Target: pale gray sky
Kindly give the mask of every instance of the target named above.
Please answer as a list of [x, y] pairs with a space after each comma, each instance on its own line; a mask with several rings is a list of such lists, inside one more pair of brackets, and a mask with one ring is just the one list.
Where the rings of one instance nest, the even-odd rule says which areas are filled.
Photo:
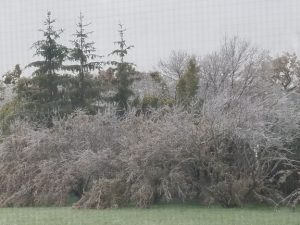
[[284, 51], [294, 51], [300, 54], [300, 0], [1, 0], [0, 15], [0, 25], [1, 29], [0, 42], [0, 74], [4, 73], [18, 62], [23, 66], [32, 61], [33, 50], [29, 49], [32, 43], [40, 39], [41, 35], [37, 30], [42, 27], [42, 23], [48, 10], [52, 11], [53, 16], [57, 19], [56, 25], [65, 29], [63, 36], [63, 42], [67, 45], [74, 30], [78, 15], [82, 11], [88, 21], [93, 22], [89, 29], [94, 30], [92, 38], [96, 43], [98, 54], [106, 55], [114, 49], [113, 41], [117, 39], [117, 24], [121, 21], [127, 28], [126, 40], [136, 46], [131, 53], [130, 60], [137, 64], [138, 68], [144, 70], [149, 70], [156, 66], [159, 59], [167, 57], [172, 50], [185, 50], [196, 55], [203, 55], [217, 49], [225, 35], [229, 37], [237, 35], [250, 41], [259, 47], [269, 50], [274, 54], [278, 54]]

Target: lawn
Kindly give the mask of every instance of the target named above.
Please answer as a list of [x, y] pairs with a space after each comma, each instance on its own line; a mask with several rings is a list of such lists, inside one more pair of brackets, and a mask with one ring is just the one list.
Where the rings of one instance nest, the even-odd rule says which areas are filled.
[[276, 211], [271, 208], [257, 207], [250, 207], [238, 209], [227, 209], [216, 207], [211, 208], [201, 207], [194, 205], [163, 205], [155, 206], [149, 209], [138, 209], [132, 208], [101, 210], [79, 210], [68, 208], [10, 208], [0, 209], [0, 225], [300, 225], [300, 209], [293, 210], [284, 208]]

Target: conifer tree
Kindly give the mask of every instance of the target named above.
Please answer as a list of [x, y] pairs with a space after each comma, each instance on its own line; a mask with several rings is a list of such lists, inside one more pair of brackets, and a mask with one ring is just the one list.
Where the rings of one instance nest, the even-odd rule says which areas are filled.
[[122, 115], [128, 108], [128, 101], [130, 97], [134, 94], [130, 87], [134, 80], [135, 71], [134, 66], [134, 64], [125, 61], [125, 57], [128, 53], [128, 49], [129, 50], [135, 46], [131, 45], [127, 45], [124, 36], [124, 34], [126, 30], [121, 23], [120, 25], [119, 23], [119, 28], [118, 33], [119, 31], [120, 40], [113, 43], [118, 46], [118, 49], [114, 50], [110, 55], [115, 55], [119, 57], [119, 61], [114, 61], [111, 63], [115, 66], [114, 71], [116, 75], [117, 87], [117, 92], [114, 97], [113, 99], [118, 105], [118, 110]]
[[33, 76], [29, 90], [27, 90], [28, 94], [26, 96], [30, 98], [27, 99], [30, 103], [32, 109], [37, 111], [48, 116], [49, 121], [52, 120], [52, 116], [53, 112], [58, 110], [58, 108], [64, 104], [58, 90], [60, 79], [59, 73], [62, 68], [62, 64], [66, 57], [68, 52], [67, 48], [58, 42], [61, 35], [63, 31], [62, 29], [55, 29], [54, 26], [56, 20], [51, 18], [51, 12], [48, 12], [46, 19], [44, 23], [45, 28], [39, 30], [43, 35], [43, 39], [36, 42], [32, 46], [35, 50], [34, 56], [40, 57], [40, 60], [31, 63], [26, 67], [33, 67], [37, 69], [33, 72]]
[[87, 79], [89, 75], [90, 71], [101, 68], [102, 63], [98, 61], [92, 61], [95, 59], [101, 57], [95, 54], [96, 50], [94, 46], [96, 42], [89, 41], [89, 37], [94, 32], [85, 30], [91, 23], [84, 23], [84, 16], [80, 12], [79, 20], [77, 24], [77, 29], [75, 34], [73, 34], [74, 38], [71, 42], [73, 47], [70, 51], [69, 59], [76, 64], [63, 67], [66, 69], [77, 73], [77, 80], [76, 84], [77, 88], [76, 95], [75, 94], [76, 99], [75, 106], [84, 107], [86, 106], [86, 100], [92, 96], [87, 96], [90, 91], [91, 88], [89, 84]]
[[179, 80], [177, 84], [176, 91], [176, 99], [178, 103], [184, 106], [188, 106], [192, 99], [196, 94], [198, 87], [198, 83], [199, 79], [198, 74], [199, 70], [197, 66], [196, 60], [193, 57], [188, 63], [187, 71], [184, 74]]
[[57, 79], [58, 73], [62, 66], [63, 61], [64, 61], [67, 54], [67, 48], [61, 44], [57, 42], [61, 35], [63, 31], [62, 29], [56, 30], [54, 28], [54, 23], [57, 21], [51, 17], [51, 12], [48, 12], [46, 20], [44, 22], [45, 29], [38, 30], [43, 33], [44, 39], [38, 41], [34, 43], [32, 47], [35, 48], [35, 56], [38, 56], [42, 58], [41, 60], [30, 63], [27, 67], [33, 67], [38, 68], [34, 71], [33, 75], [38, 78], [38, 84], [40, 88], [47, 89], [48, 95], [46, 100], [51, 101], [55, 100], [57, 93]]

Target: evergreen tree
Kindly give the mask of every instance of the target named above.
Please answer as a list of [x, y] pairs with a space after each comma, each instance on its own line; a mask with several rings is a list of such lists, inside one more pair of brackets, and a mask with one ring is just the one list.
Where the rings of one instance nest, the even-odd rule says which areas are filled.
[[92, 61], [100, 56], [95, 55], [96, 50], [94, 46], [94, 42], [88, 40], [90, 35], [93, 31], [86, 31], [86, 27], [88, 27], [91, 23], [84, 23], [84, 16], [80, 12], [79, 20], [77, 24], [77, 29], [74, 35], [74, 40], [71, 41], [73, 47], [70, 51], [70, 55], [69, 59], [77, 64], [70, 65], [63, 68], [70, 70], [78, 74], [76, 85], [77, 87], [77, 91], [75, 91], [75, 95], [73, 99], [74, 105], [77, 107], [86, 107], [87, 103], [86, 101], [90, 98], [95, 96], [88, 96], [96, 94], [92, 91], [91, 93], [93, 82], [88, 82], [89, 80], [88, 78], [90, 71], [101, 68], [102, 63], [97, 61]]
[[199, 79], [198, 74], [199, 70], [195, 59], [191, 59], [188, 64], [187, 70], [184, 74], [179, 80], [177, 84], [176, 91], [176, 99], [178, 103], [184, 106], [188, 106], [190, 103], [192, 99], [196, 94], [198, 87], [198, 83]]
[[113, 99], [118, 105], [118, 110], [122, 115], [128, 108], [128, 101], [130, 97], [134, 94], [130, 87], [134, 80], [134, 76], [136, 73], [133, 64], [125, 61], [125, 57], [128, 53], [128, 49], [129, 50], [135, 46], [131, 45], [127, 45], [125, 40], [124, 37], [125, 30], [122, 24], [119, 24], [120, 29], [118, 30], [120, 38], [120, 39], [121, 40], [114, 42], [119, 48], [113, 51], [110, 55], [115, 55], [119, 57], [121, 61], [113, 61], [112, 64], [115, 65], [114, 71], [116, 75], [117, 87], [117, 92], [114, 97]]
[[56, 20], [51, 18], [51, 12], [48, 12], [46, 19], [44, 22], [45, 29], [38, 30], [44, 35], [44, 39], [38, 41], [33, 44], [32, 48], [34, 48], [35, 52], [34, 56], [37, 56], [41, 58], [39, 61], [35, 61], [29, 64], [27, 67], [33, 67], [37, 69], [33, 73], [33, 77], [31, 81], [27, 91], [29, 92], [26, 96], [29, 98], [30, 104], [32, 108], [38, 111], [42, 114], [47, 115], [49, 120], [51, 120], [53, 112], [57, 110], [65, 104], [62, 102], [62, 98], [58, 90], [60, 80], [59, 71], [61, 70], [63, 61], [65, 60], [68, 51], [66, 47], [58, 43], [59, 38], [63, 31], [62, 29], [57, 30], [53, 27]]

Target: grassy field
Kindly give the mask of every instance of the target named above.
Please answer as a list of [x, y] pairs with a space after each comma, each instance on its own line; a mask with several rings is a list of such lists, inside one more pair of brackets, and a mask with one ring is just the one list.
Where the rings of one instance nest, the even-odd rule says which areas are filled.
[[211, 208], [200, 207], [195, 205], [160, 205], [147, 209], [139, 209], [131, 208], [103, 210], [79, 210], [68, 208], [12, 208], [0, 209], [0, 225], [300, 225], [300, 210], [299, 208], [294, 211], [290, 209], [281, 209], [276, 211], [271, 208], [264, 208], [250, 207], [239, 209], [227, 209], [215, 207]]

